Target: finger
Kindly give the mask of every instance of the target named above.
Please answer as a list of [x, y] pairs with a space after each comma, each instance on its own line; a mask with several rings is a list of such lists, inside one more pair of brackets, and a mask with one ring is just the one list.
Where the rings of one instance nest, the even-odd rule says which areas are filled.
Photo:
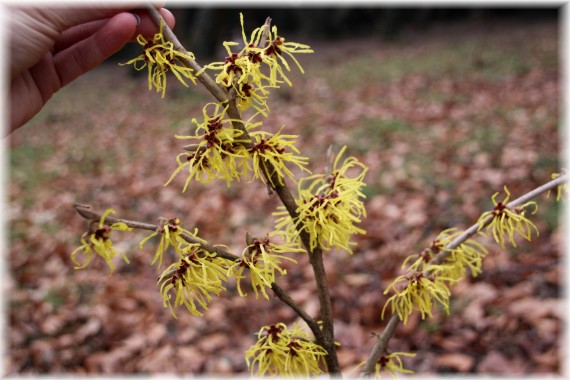
[[52, 94], [60, 88], [60, 84], [53, 65], [53, 60], [50, 53], [46, 53], [34, 67], [12, 80], [10, 84], [10, 90], [8, 100], [9, 108], [10, 132], [21, 126], [32, 118], [42, 107]]
[[110, 19], [103, 19], [79, 25], [71, 28], [63, 32], [56, 42], [52, 51], [55, 54], [66, 49], [75, 44], [91, 36], [105, 25]]
[[[92, 21], [99, 20], [111, 17], [119, 13], [143, 7], [144, 2], [140, 2], [136, 3], [123, 1], [121, 2], [93, 1], [77, 7], [68, 7], [54, 8], [49, 11], [50, 16], [48, 21], [52, 23], [57, 30], [65, 30], [73, 26], [86, 23]], [[162, 12], [162, 8], [165, 2], [153, 2], [153, 5]]]
[[[63, 9], [60, 13], [56, 13], [55, 23], [58, 30], [66, 30], [72, 27], [93, 21], [109, 18], [119, 13], [130, 10], [141, 19], [140, 25], [141, 29], [136, 32], [146, 34], [154, 34], [157, 30], [148, 15], [146, 10], [142, 9], [133, 8], [131, 3], [131, 7], [124, 5], [116, 5], [111, 8], [108, 4], [106, 8], [99, 8], [99, 5], [92, 8], [87, 8], [78, 12], [78, 9]], [[163, 8], [159, 8], [159, 11], [169, 26], [174, 26], [174, 17], [171, 12]]]
[[[158, 29], [148, 14], [146, 10], [136, 10], [132, 12], [140, 17], [141, 22], [137, 29], [135, 36], [141, 34], [146, 37], [151, 37], [160, 30]], [[172, 29], [175, 24], [175, 17], [169, 10], [165, 8], [161, 8], [159, 11], [168, 26]]]
[[54, 56], [54, 61], [55, 67], [61, 81], [61, 86], [64, 86], [81, 75], [89, 71], [122, 48], [132, 37], [135, 33], [137, 21], [133, 14], [123, 12], [111, 18], [108, 22], [92, 35], [65, 50], [60, 52]]
[[[66, 49], [74, 44], [91, 36], [104, 25], [108, 22], [108, 18], [103, 20], [98, 20], [73, 27], [63, 32], [57, 41], [52, 51], [55, 54]], [[137, 25], [135, 33], [131, 41], [135, 41], [138, 34], [142, 34], [146, 37], [150, 37], [159, 31], [158, 29], [145, 11], [133, 11], [132, 13], [137, 19]], [[165, 9], [161, 9], [160, 11], [167, 24], [171, 28], [173, 28], [175, 23], [175, 19], [172, 13]]]
[[46, 18], [46, 22], [50, 23], [53, 28], [58, 31], [63, 31], [75, 26], [98, 20], [106, 19], [112, 17], [117, 14], [127, 11], [133, 8], [133, 5], [124, 4], [106, 4], [102, 2], [97, 3], [92, 3], [85, 7], [63, 7], [46, 10], [49, 14], [49, 18]]

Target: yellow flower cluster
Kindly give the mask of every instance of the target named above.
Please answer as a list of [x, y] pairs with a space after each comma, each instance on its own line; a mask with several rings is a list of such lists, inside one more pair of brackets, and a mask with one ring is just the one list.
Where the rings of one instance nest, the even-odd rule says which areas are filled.
[[188, 176], [183, 190], [185, 192], [192, 178], [201, 183], [207, 183], [216, 178], [225, 180], [228, 185], [233, 180], [245, 175], [245, 164], [243, 160], [247, 157], [247, 150], [241, 143], [245, 141], [240, 139], [242, 132], [231, 127], [231, 120], [226, 117], [227, 106], [223, 107], [216, 103], [208, 103], [203, 109], [203, 118], [200, 122], [195, 117], [192, 121], [196, 126], [195, 134], [188, 136], [176, 136], [177, 139], [189, 139], [198, 142], [185, 148], [191, 151], [179, 154], [177, 158], [178, 167], [165, 185], [169, 184], [177, 174], [186, 169], [188, 170]]
[[267, 375], [293, 377], [318, 375], [322, 373], [323, 359], [327, 354], [326, 350], [313, 341], [314, 337], [295, 324], [290, 331], [284, 323], [279, 323], [262, 327], [258, 333], [258, 340], [245, 354], [247, 364], [251, 371], [252, 375], [261, 376]]
[[[465, 276], [468, 267], [472, 276], [476, 276], [482, 271], [482, 258], [487, 254], [487, 250], [480, 244], [472, 240], [468, 239], [455, 248], [448, 248], [451, 242], [463, 233], [453, 228], [441, 232], [428, 248], [424, 249], [421, 253], [409, 256], [403, 263], [402, 268], [406, 270], [406, 275], [399, 276], [389, 285], [383, 294], [387, 294], [393, 289], [395, 293], [387, 301], [382, 312], [382, 319], [386, 308], [390, 304], [393, 312], [405, 323], [412, 312], [417, 309], [421, 314], [422, 319], [428, 316], [432, 317], [432, 308], [436, 302], [441, 304], [445, 311], [449, 310], [450, 287]], [[445, 255], [441, 263], [436, 264], [432, 262], [435, 256], [440, 254]]]
[[214, 253], [208, 252], [199, 246], [207, 242], [197, 236], [197, 229], [193, 233], [182, 228], [180, 220], [176, 218], [161, 218], [159, 226], [157, 230], [142, 240], [140, 244], [141, 250], [147, 241], [160, 234], [161, 238], [151, 264], [158, 262], [158, 268], [162, 266], [163, 255], [171, 245], [178, 256], [178, 261], [167, 267], [159, 277], [158, 282], [164, 306], [169, 308], [173, 316], [176, 317], [173, 307], [184, 305], [191, 314], [197, 316], [203, 315], [197, 308], [207, 309], [212, 298], [211, 294], [219, 295], [221, 291], [225, 290], [224, 285], [226, 281], [229, 264], [228, 260], [219, 257]]
[[[374, 373], [376, 378], [380, 378], [382, 373], [385, 372], [389, 374], [394, 377], [396, 377], [400, 374], [410, 374], [415, 372], [404, 368], [402, 358], [400, 357], [414, 357], [417, 355], [414, 353], [402, 352], [394, 352], [392, 353], [382, 355], [375, 365], [375, 369]], [[364, 362], [357, 367], [363, 366], [366, 363]]]
[[496, 198], [499, 193], [495, 193], [492, 197], [492, 201], [494, 205], [493, 210], [484, 212], [480, 217], [478, 221], [479, 227], [479, 231], [483, 230], [488, 219], [492, 218], [484, 231], [493, 236], [494, 240], [499, 243], [504, 249], [506, 240], [516, 247], [515, 234], [516, 234], [531, 242], [533, 230], [538, 237], [539, 232], [538, 229], [530, 220], [525, 217], [526, 207], [534, 207], [532, 214], [536, 213], [538, 207], [535, 201], [529, 201], [518, 207], [514, 208], [506, 207], [510, 198], [510, 193], [505, 185], [504, 189], [506, 196], [503, 201], [497, 201]]
[[228, 261], [219, 257], [215, 254], [211, 253], [199, 248], [198, 244], [188, 244], [182, 250], [183, 256], [178, 261], [167, 267], [158, 280], [160, 291], [165, 307], [168, 307], [175, 319], [177, 317], [172, 306], [179, 306], [183, 305], [192, 315], [200, 316], [203, 314], [198, 310], [198, 306], [206, 310], [212, 298], [211, 294], [219, 295], [221, 291], [225, 290], [224, 284], [227, 279]]
[[[81, 269], [87, 267], [92, 258], [93, 251], [105, 260], [110, 269], [110, 275], [115, 270], [115, 266], [112, 260], [118, 254], [123, 258], [126, 263], [129, 263], [128, 258], [114, 247], [111, 240], [111, 230], [118, 230], [120, 231], [131, 230], [126, 224], [119, 222], [110, 225], [105, 224], [105, 220], [109, 214], [114, 213], [114, 209], [109, 209], [104, 212], [96, 229], [92, 232], [84, 233], [81, 239], [81, 246], [74, 250], [71, 254], [71, 259], [75, 265], [75, 269]], [[77, 257], [79, 254], [86, 255], [85, 260], [81, 263]]]
[[457, 247], [452, 249], [447, 248], [450, 243], [463, 233], [455, 228], [452, 228], [442, 231], [432, 243], [430, 247], [425, 249], [420, 254], [410, 255], [404, 262], [401, 268], [406, 268], [407, 264], [413, 260], [413, 263], [407, 267], [407, 271], [423, 271], [427, 269], [426, 264], [430, 263], [434, 256], [443, 252], [447, 253], [445, 258], [442, 263], [435, 266], [431, 264], [431, 273], [437, 272], [437, 274], [451, 279], [454, 283], [466, 275], [467, 267], [470, 271], [472, 276], [475, 277], [482, 272], [482, 259], [488, 253], [485, 247], [481, 244], [471, 239], [466, 240]]
[[[204, 66], [204, 70], [208, 69], [219, 72], [216, 76], [216, 82], [222, 86], [235, 89], [238, 99], [238, 104], [241, 109], [246, 109], [252, 106], [259, 112], [265, 115], [268, 108], [266, 101], [268, 92], [265, 88], [278, 87], [283, 81], [290, 85], [292, 84], [285, 75], [283, 68], [290, 72], [290, 67], [284, 55], [286, 55], [296, 63], [300, 71], [304, 71], [293, 54], [314, 52], [309, 46], [293, 42], [285, 42], [284, 38], [278, 35], [276, 25], [269, 30], [267, 24], [257, 28], [251, 33], [249, 40], [246, 36], [244, 28], [243, 15], [239, 14], [242, 30], [243, 46], [239, 52], [232, 52], [231, 48], [240, 44], [236, 42], [223, 42], [228, 54], [224, 62], [217, 62]], [[265, 67], [268, 72], [263, 73]]]
[[143, 47], [143, 53], [137, 57], [121, 65], [128, 65], [132, 64], [137, 71], [143, 70], [146, 66], [148, 73], [148, 80], [149, 90], [154, 87], [157, 92], [161, 92], [164, 98], [166, 87], [166, 78], [168, 72], [172, 72], [176, 77], [184, 86], [189, 87], [185, 79], [189, 80], [196, 85], [196, 78], [192, 69], [179, 62], [182, 60], [193, 60], [195, 59], [192, 53], [188, 53], [184, 54], [175, 49], [172, 42], [165, 41], [163, 33], [163, 25], [161, 21], [160, 31], [153, 36], [152, 40], [146, 40], [144, 36], [140, 35], [137, 36], [137, 42]]
[[[449, 310], [449, 303], [450, 291], [448, 285], [450, 279], [439, 276], [426, 276], [423, 272], [418, 271], [397, 277], [387, 288], [384, 292], [386, 295], [392, 288], [396, 293], [388, 299], [382, 311], [382, 318], [384, 318], [384, 313], [386, 308], [390, 303], [392, 306], [392, 312], [397, 314], [399, 318], [406, 325], [409, 315], [415, 310], [420, 311], [423, 320], [427, 316], [432, 317], [432, 311], [433, 305], [436, 301], [440, 303], [447, 313]], [[428, 265], [427, 270], [436, 269]]]
[[[166, 84], [166, 72], [171, 71], [187, 87], [186, 79], [196, 83], [196, 77], [204, 74], [206, 70], [217, 72], [214, 82], [229, 90], [228, 99], [216, 104], [212, 102], [203, 108], [203, 120], [192, 119], [196, 127], [194, 134], [187, 136], [175, 136], [179, 139], [189, 139], [197, 142], [184, 147], [188, 151], [177, 155], [177, 167], [166, 184], [167, 185], [182, 171], [188, 171], [184, 192], [192, 179], [202, 183], [207, 183], [216, 178], [225, 180], [229, 187], [231, 180], [238, 180], [252, 173], [252, 179], [270, 180], [272, 186], [275, 179], [281, 184], [285, 175], [294, 180], [294, 175], [285, 164], [291, 163], [306, 171], [307, 158], [299, 156], [294, 144], [297, 136], [285, 135], [280, 131], [274, 134], [256, 130], [246, 139], [247, 132], [262, 124], [228, 119], [226, 113], [230, 102], [234, 101], [239, 111], [252, 107], [265, 117], [269, 109], [267, 104], [268, 88], [277, 88], [283, 83], [291, 84], [284, 72], [290, 71], [289, 60], [293, 61], [303, 73], [302, 68], [294, 55], [300, 53], [313, 53], [309, 46], [293, 42], [285, 42], [284, 38], [278, 35], [276, 26], [264, 25], [255, 29], [247, 39], [244, 27], [243, 15], [240, 15], [243, 43], [242, 49], [234, 53], [231, 49], [241, 44], [234, 42], [223, 42], [228, 55], [223, 62], [216, 62], [206, 65], [196, 73], [186, 65], [195, 58], [193, 54], [176, 50], [171, 42], [165, 40], [162, 23], [159, 31], [149, 42], [141, 34], [136, 39], [143, 47], [144, 53], [124, 64], [133, 64], [136, 70], [148, 69], [149, 90], [154, 87], [164, 95]], [[241, 124], [244, 128], [236, 128], [233, 124]]]
[[[295, 155], [300, 153], [294, 144], [296, 140], [297, 136], [291, 135], [281, 135], [283, 127], [277, 133], [272, 134], [262, 131], [255, 131], [249, 134], [253, 141], [253, 145], [249, 152], [251, 156], [253, 164], [253, 178], [265, 181], [262, 172], [266, 173], [271, 183], [274, 174], [282, 185], [284, 175], [287, 175], [290, 179], [295, 180], [294, 175], [285, 165], [285, 163], [291, 163], [295, 165], [303, 171], [310, 171], [304, 167], [308, 164], [308, 158]], [[267, 163], [273, 168], [273, 172], [268, 172]]]
[[267, 237], [262, 239], [253, 238], [242, 254], [242, 258], [238, 260], [234, 264], [228, 271], [231, 276], [237, 278], [237, 285], [238, 291], [241, 296], [247, 295], [241, 288], [240, 283], [243, 278], [243, 271], [248, 267], [252, 287], [257, 298], [260, 291], [264, 298], [269, 299], [265, 288], [271, 288], [271, 284], [275, 281], [276, 271], [285, 276], [286, 270], [281, 267], [282, 260], [286, 260], [297, 263], [297, 261], [282, 254], [286, 253], [305, 251], [291, 244], [285, 244], [279, 245], [272, 242]]
[[[326, 250], [336, 247], [347, 251], [352, 254], [353, 243], [349, 241], [352, 234], [365, 234], [364, 230], [355, 226], [366, 213], [362, 200], [365, 196], [362, 192], [364, 176], [368, 170], [366, 166], [353, 157], [346, 158], [339, 164], [346, 147], [343, 147], [335, 159], [331, 171], [328, 175], [320, 174], [307, 177], [299, 181], [298, 186], [299, 197], [296, 201], [297, 207], [298, 219], [294, 221], [282, 205], [274, 215], [278, 217], [276, 221], [276, 229], [280, 230], [288, 241], [298, 241], [298, 237], [301, 231], [306, 231], [310, 237], [310, 249], [314, 249], [319, 244]], [[349, 175], [356, 171], [355, 176]], [[304, 186], [308, 182], [308, 186]]]
[[[477, 276], [482, 270], [482, 260], [488, 251], [479, 243], [468, 239], [455, 248], [448, 248], [455, 239], [463, 233], [453, 229], [449, 229], [442, 232], [433, 242], [430, 248], [426, 249], [419, 254], [408, 257], [403, 264], [407, 274], [399, 276], [389, 285], [384, 294], [392, 289], [396, 292], [387, 301], [382, 312], [383, 316], [387, 306], [391, 304], [393, 313], [406, 323], [409, 315], [413, 310], [419, 310], [423, 318], [427, 315], [431, 317], [431, 310], [435, 302], [439, 302], [445, 310], [449, 311], [449, 287], [465, 276], [468, 268], [472, 276]], [[518, 207], [506, 207], [510, 197], [510, 193], [505, 185], [506, 198], [502, 201], [496, 201], [498, 193], [492, 195], [493, 210], [484, 212], [478, 220], [478, 232], [484, 229], [490, 235], [504, 248], [506, 242], [511, 243], [516, 248], [515, 235], [519, 235], [530, 241], [534, 231], [538, 236], [538, 229], [532, 222], [525, 217], [525, 208], [534, 207], [533, 214], [538, 209], [535, 201], [529, 201]], [[445, 253], [437, 264], [432, 262], [435, 255]]]
[[161, 238], [156, 252], [151, 263], [153, 266], [158, 260], [158, 268], [162, 266], [163, 254], [171, 245], [181, 259], [184, 255], [182, 251], [184, 246], [188, 244], [181, 235], [185, 233], [193, 237], [198, 240], [200, 240], [196, 235], [197, 230], [193, 233], [183, 229], [180, 225], [180, 220], [177, 218], [165, 219], [167, 218], [160, 218], [160, 224], [156, 231], [145, 238], [140, 242], [140, 248], [142, 249], [145, 243], [152, 238], [160, 234]]
[[[299, 152], [294, 144], [297, 136], [281, 134], [281, 130], [274, 134], [262, 131], [252, 131], [262, 123], [249, 121], [243, 122], [251, 139], [244, 139], [242, 131], [232, 127], [232, 120], [228, 118], [226, 114], [227, 108], [215, 103], [208, 103], [203, 110], [203, 121], [192, 119], [196, 127], [195, 134], [188, 136], [175, 136], [179, 139], [191, 139], [198, 143], [185, 147], [192, 152], [185, 152], [178, 155], [177, 160], [178, 166], [165, 185], [169, 184], [180, 172], [187, 171], [188, 175], [183, 190], [185, 192], [191, 180], [195, 180], [201, 183], [207, 183], [216, 178], [225, 180], [228, 186], [232, 180], [251, 177], [251, 180], [258, 179], [264, 180], [264, 172], [270, 180], [275, 176], [281, 184], [285, 175], [294, 180], [294, 174], [287, 168], [286, 164], [294, 164], [302, 170], [309, 171], [304, 167], [308, 162], [307, 158], [298, 156]], [[266, 171], [269, 166], [273, 168], [272, 172]], [[213, 107], [213, 111], [208, 110]]]

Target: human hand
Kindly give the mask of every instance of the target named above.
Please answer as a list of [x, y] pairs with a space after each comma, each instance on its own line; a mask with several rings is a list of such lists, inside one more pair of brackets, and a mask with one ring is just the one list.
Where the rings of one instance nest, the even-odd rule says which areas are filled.
[[[144, 10], [128, 12], [128, 8], [111, 8], [102, 4], [79, 8], [62, 7], [58, 8], [8, 8], [9, 27], [10, 71], [10, 90], [8, 96], [10, 119], [10, 133], [31, 119], [45, 104], [53, 94], [78, 77], [89, 71], [122, 48], [127, 43], [139, 34], [150, 36], [157, 32], [157, 28]], [[174, 17], [168, 10], [163, 8], [159, 11], [169, 26], [173, 27], [175, 22]]]

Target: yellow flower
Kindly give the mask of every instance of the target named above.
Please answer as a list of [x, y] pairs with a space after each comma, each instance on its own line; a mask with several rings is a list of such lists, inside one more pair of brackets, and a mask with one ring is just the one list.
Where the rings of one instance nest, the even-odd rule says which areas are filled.
[[[409, 256], [403, 263], [402, 268], [407, 268], [407, 272], [418, 271], [423, 271], [435, 256], [443, 252], [447, 252], [447, 255], [443, 262], [437, 266], [437, 273], [444, 278], [450, 278], [454, 283], [464, 276], [466, 272], [466, 268], [469, 268], [473, 277], [477, 276], [482, 270], [482, 259], [487, 253], [486, 247], [471, 239], [468, 239], [452, 250], [446, 247], [462, 233], [455, 228], [453, 228], [442, 231], [432, 243], [430, 247], [417, 254]], [[410, 261], [414, 262], [407, 267]]]
[[301, 73], [305, 73], [302, 67], [293, 54], [306, 53], [314, 53], [310, 46], [294, 42], [285, 42], [285, 38], [278, 35], [277, 30], [277, 26], [273, 26], [269, 35], [268, 45], [264, 51], [263, 62], [269, 66], [270, 70], [269, 78], [272, 85], [279, 83], [279, 79], [284, 80], [287, 84], [291, 85], [290, 80], [285, 75], [281, 64], [285, 67], [287, 71], [291, 71], [288, 63], [284, 56], [284, 53], [291, 58], [296, 64], [301, 72]]
[[253, 106], [256, 110], [264, 116], [267, 116], [267, 112], [269, 111], [269, 107], [267, 104], [267, 99], [270, 93], [265, 89], [272, 86], [265, 86], [261, 84], [254, 84], [244, 81], [236, 85], [237, 101], [237, 105], [240, 110], [244, 110]]
[[[303, 73], [303, 69], [293, 54], [300, 53], [310, 53], [314, 52], [307, 45], [291, 42], [285, 42], [284, 38], [277, 35], [277, 29], [275, 25], [271, 30], [267, 30], [267, 41], [262, 42], [261, 39], [267, 27], [266, 25], [256, 28], [251, 34], [249, 40], [246, 36], [242, 13], [240, 19], [242, 31], [243, 46], [239, 52], [232, 51], [233, 47], [240, 45], [236, 42], [223, 42], [227, 55], [223, 62], [216, 62], [206, 65], [197, 75], [208, 69], [219, 72], [216, 76], [217, 83], [228, 88], [234, 88], [237, 94], [238, 106], [242, 109], [246, 109], [252, 106], [265, 115], [268, 109], [266, 101], [268, 93], [265, 88], [272, 87], [277, 88], [283, 81], [291, 85], [290, 81], [286, 76], [282, 67], [290, 71], [289, 65], [283, 54], [291, 58]], [[269, 75], [264, 74], [264, 69], [269, 69]]]
[[245, 352], [246, 363], [251, 370], [252, 375], [261, 376], [265, 375], [294, 377], [301, 376], [314, 376], [322, 373], [323, 359], [327, 354], [326, 350], [313, 341], [314, 337], [294, 324], [291, 332], [283, 322], [262, 327], [258, 333], [258, 341]]
[[[382, 311], [382, 319], [387, 306], [391, 303], [392, 312], [398, 315], [399, 319], [406, 325], [409, 315], [415, 310], [420, 311], [423, 320], [427, 316], [432, 317], [432, 309], [433, 305], [436, 301], [441, 304], [447, 313], [449, 312], [449, 303], [450, 291], [447, 285], [454, 280], [440, 276], [425, 276], [423, 272], [417, 271], [397, 277], [388, 287], [384, 292], [385, 295], [392, 289], [396, 292], [388, 299]], [[427, 271], [438, 272], [437, 266], [433, 265], [426, 268]]]
[[244, 48], [242, 51], [242, 55], [249, 55], [252, 62], [261, 62], [262, 58], [261, 54], [264, 50], [260, 47], [261, 37], [263, 36], [263, 32], [267, 29], [267, 25], [265, 24], [261, 26], [254, 29], [251, 34], [249, 40], [247, 38], [245, 33], [243, 13], [240, 13], [240, 22], [243, 42], [244, 44]]
[[204, 66], [203, 70], [199, 74], [204, 70], [208, 69], [221, 72], [216, 77], [217, 83], [226, 87], [234, 87], [239, 95], [244, 96], [244, 90], [248, 91], [250, 87], [244, 88], [239, 85], [247, 83], [251, 86], [258, 87], [262, 86], [262, 82], [268, 82], [269, 78], [262, 73], [261, 68], [263, 49], [258, 46], [262, 33], [262, 27], [256, 28], [253, 32], [249, 40], [246, 39], [242, 14], [240, 14], [240, 19], [242, 31], [243, 47], [239, 53], [232, 52], [231, 47], [239, 45], [237, 42], [224, 42], [223, 44], [228, 55], [223, 62], [215, 62]]
[[212, 298], [211, 293], [218, 295], [226, 288], [223, 285], [227, 278], [228, 261], [219, 257], [200, 248], [195, 244], [188, 244], [183, 250], [183, 256], [179, 260], [168, 267], [157, 280], [160, 287], [160, 293], [163, 299], [164, 307], [168, 307], [175, 319], [176, 317], [173, 306], [184, 306], [192, 315], [199, 316], [203, 314], [198, 310], [198, 306], [206, 310]]
[[297, 248], [291, 244], [283, 244], [279, 245], [272, 242], [267, 237], [263, 239], [254, 238], [242, 254], [242, 258], [238, 260], [228, 271], [229, 276], [236, 277], [238, 291], [241, 296], [247, 295], [241, 288], [240, 283], [244, 277], [243, 272], [246, 267], [249, 268], [251, 284], [257, 298], [259, 294], [258, 288], [264, 298], [270, 299], [266, 292], [266, 288], [271, 288], [271, 284], [275, 282], [276, 272], [278, 272], [282, 275], [286, 275], [286, 270], [281, 267], [281, 260], [286, 260], [297, 263], [294, 259], [284, 256], [281, 254], [295, 252], [304, 252], [304, 250]]
[[516, 248], [516, 243], [514, 237], [516, 233], [531, 242], [533, 230], [538, 237], [539, 232], [538, 229], [530, 220], [525, 217], [525, 209], [533, 205], [534, 209], [533, 214], [537, 211], [538, 207], [535, 201], [531, 201], [527, 202], [520, 206], [515, 208], [510, 208], [506, 206], [510, 197], [510, 193], [505, 185], [504, 189], [506, 196], [503, 201], [496, 201], [496, 198], [499, 193], [495, 193], [492, 197], [492, 201], [494, 205], [493, 210], [484, 212], [480, 217], [478, 221], [479, 227], [478, 231], [481, 231], [489, 218], [493, 218], [487, 226], [485, 230], [488, 234], [492, 235], [495, 241], [501, 244], [504, 249], [505, 245], [505, 235], [511, 244]]
[[[196, 129], [194, 135], [186, 136], [175, 135], [176, 139], [190, 139], [199, 142], [189, 148], [192, 152], [179, 154], [177, 158], [178, 167], [164, 186], [169, 184], [177, 174], [186, 169], [188, 170], [188, 176], [183, 190], [185, 192], [192, 178], [201, 183], [207, 183], [216, 178], [225, 180], [228, 185], [233, 180], [245, 175], [246, 165], [244, 161], [250, 156], [241, 143], [245, 141], [240, 139], [242, 132], [229, 126], [227, 128], [224, 124], [231, 123], [231, 119], [225, 119], [227, 108], [218, 103], [209, 103], [203, 109], [203, 119], [200, 123], [197, 119], [193, 119]], [[209, 113], [209, 108], [213, 106], [213, 111]]]
[[253, 179], [260, 179], [265, 182], [262, 172], [268, 171], [266, 163], [270, 163], [275, 172], [266, 172], [271, 183], [272, 176], [276, 174], [280, 184], [283, 184], [283, 178], [286, 174], [290, 179], [294, 180], [294, 174], [287, 168], [286, 163], [292, 163], [304, 171], [310, 171], [305, 167], [309, 159], [296, 155], [300, 151], [294, 146], [297, 136], [291, 135], [285, 135], [281, 134], [283, 127], [276, 133], [272, 134], [262, 131], [255, 131], [250, 133], [252, 140], [252, 146], [249, 150], [249, 154], [251, 155], [253, 164]]
[[482, 259], [486, 256], [488, 252], [484, 246], [470, 238], [451, 251], [442, 264], [439, 265], [440, 269], [437, 275], [445, 278], [449, 278], [453, 283], [465, 276], [467, 268], [469, 268], [472, 277], [475, 277], [482, 272]]
[[225, 42], [223, 43], [228, 55], [223, 63], [213, 63], [204, 67], [214, 70], [219, 70], [221, 71], [216, 78], [216, 82], [228, 87], [241, 83], [249, 79], [249, 82], [259, 84], [262, 80], [267, 79], [260, 71], [263, 49], [259, 47], [260, 40], [263, 33], [264, 26], [256, 28], [251, 34], [250, 39], [247, 39], [245, 34], [243, 14], [240, 13], [240, 20], [243, 43], [243, 49], [238, 53], [233, 53], [230, 47], [240, 45], [236, 42]]
[[162, 266], [163, 255], [170, 245], [172, 246], [177, 254], [180, 258], [184, 257], [183, 250], [184, 245], [189, 244], [182, 238], [181, 234], [185, 233], [199, 239], [196, 235], [197, 229], [193, 233], [184, 229], [180, 225], [180, 221], [177, 217], [168, 219], [160, 217], [160, 223], [157, 230], [142, 240], [139, 245], [141, 249], [148, 240], [160, 234], [161, 238], [158, 247], [151, 263], [153, 266], [158, 260], [158, 268]]
[[261, 72], [260, 67], [260, 61], [252, 60], [251, 57], [246, 54], [240, 53], [232, 53], [230, 47], [231, 46], [235, 45], [235, 43], [224, 42], [224, 46], [228, 53], [228, 55], [223, 62], [216, 62], [204, 66], [203, 70], [209, 69], [221, 72], [216, 77], [216, 82], [226, 87], [231, 87], [246, 81], [256, 83], [260, 83], [264, 76]]
[[[130, 263], [127, 257], [113, 246], [110, 236], [112, 230], [127, 231], [133, 230], [124, 223], [120, 222], [114, 223], [110, 226], [105, 224], [105, 220], [108, 215], [115, 212], [113, 209], [107, 209], [103, 214], [98, 225], [98, 227], [95, 231], [83, 234], [81, 241], [81, 246], [74, 250], [71, 254], [71, 258], [75, 265], [75, 269], [81, 269], [86, 267], [91, 261], [93, 251], [103, 258], [106, 262], [110, 269], [110, 275], [114, 271], [115, 267], [112, 260], [117, 254], [121, 255], [125, 262]], [[77, 254], [82, 254], [86, 256], [85, 261], [81, 264], [77, 259]]]
[[143, 48], [143, 53], [137, 57], [121, 65], [132, 64], [136, 70], [141, 70], [147, 67], [149, 90], [155, 88], [157, 92], [161, 92], [164, 98], [166, 86], [166, 76], [169, 71], [173, 73], [176, 77], [184, 86], [189, 87], [185, 79], [189, 80], [196, 85], [196, 79], [192, 69], [187, 67], [180, 63], [180, 60], [193, 60], [195, 59], [192, 53], [184, 54], [176, 50], [171, 42], [165, 41], [162, 31], [163, 25], [161, 20], [160, 32], [155, 34], [152, 40], [148, 41], [141, 35], [137, 35], [137, 41]]
[[[335, 159], [330, 175], [315, 175], [301, 179], [298, 184], [299, 197], [296, 201], [299, 218], [294, 222], [288, 213], [282, 205], [274, 215], [278, 217], [276, 221], [276, 229], [281, 230], [288, 241], [296, 241], [300, 232], [304, 230], [308, 232], [310, 239], [310, 249], [314, 249], [319, 244], [326, 250], [336, 247], [343, 249], [352, 254], [354, 243], [350, 242], [350, 238], [354, 233], [365, 234], [364, 230], [354, 225], [360, 222], [362, 217], [366, 215], [366, 211], [361, 199], [364, 195], [361, 190], [365, 185], [363, 181], [367, 168], [354, 157], [346, 158], [339, 167], [340, 159], [346, 149], [344, 147]], [[354, 169], [359, 170], [358, 174], [352, 177], [348, 175]], [[308, 181], [309, 185], [304, 187]]]
[[380, 378], [382, 372], [386, 372], [393, 376], [398, 376], [399, 373], [403, 374], [407, 374], [414, 373], [414, 371], [403, 368], [403, 363], [401, 357], [414, 357], [417, 355], [415, 353], [401, 352], [392, 352], [394, 353], [386, 354], [382, 355], [378, 361], [375, 366], [375, 377]]
[[[556, 187], [556, 201], [564, 200], [562, 201], [564, 201], [567, 196], [569, 191], [568, 188], [568, 183], [564, 183]], [[551, 179], [553, 180], [561, 176], [562, 175], [566, 174], [566, 170], [564, 170], [560, 173], [554, 173], [551, 175]], [[550, 194], [550, 190], [547, 194], [548, 197]]]

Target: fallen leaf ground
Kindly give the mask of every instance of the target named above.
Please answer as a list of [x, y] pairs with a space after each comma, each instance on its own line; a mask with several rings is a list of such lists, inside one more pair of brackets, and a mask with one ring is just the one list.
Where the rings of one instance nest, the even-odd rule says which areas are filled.
[[[109, 277], [104, 264], [96, 260], [85, 270], [74, 271], [70, 256], [87, 224], [73, 211], [73, 202], [87, 203], [98, 209], [114, 208], [121, 217], [154, 223], [162, 216], [178, 216], [187, 228], [196, 227], [210, 243], [225, 244], [238, 255], [243, 250], [246, 232], [263, 235], [271, 230], [277, 199], [260, 183], [193, 185], [182, 194], [183, 177], [162, 187], [176, 166], [175, 159], [182, 144], [172, 136], [190, 132], [191, 118], [200, 115], [203, 103], [212, 99], [200, 88], [186, 89], [171, 81], [165, 99], [146, 89], [145, 77], [132, 77], [129, 69], [110, 65], [90, 73], [58, 93], [31, 123], [9, 137], [8, 227], [9, 251], [5, 258], [10, 276], [3, 282], [7, 316], [6, 342], [7, 374], [130, 374], [134, 373], [243, 374], [248, 372], [243, 355], [261, 326], [281, 321], [291, 324], [296, 316], [276, 299], [239, 298], [233, 282], [201, 318], [180, 313], [176, 321], [164, 307], [156, 286], [157, 270], [150, 266], [153, 244], [138, 248], [143, 232], [115, 236], [115, 244], [132, 259]], [[369, 39], [322, 42], [296, 38], [315, 47], [315, 55], [299, 57], [307, 73], [290, 75], [295, 85], [272, 95], [270, 116], [265, 124], [275, 131], [283, 124], [287, 133], [300, 135], [299, 148], [310, 159], [313, 172], [323, 171], [328, 145], [348, 145], [348, 152], [368, 165], [366, 200], [368, 215], [362, 224], [368, 234], [355, 237], [358, 246], [353, 257], [343, 252], [327, 253], [326, 263], [333, 300], [340, 362], [347, 375], [356, 374], [354, 367], [366, 357], [384, 324], [379, 315], [386, 300], [383, 290], [399, 272], [403, 258], [424, 248], [442, 230], [449, 227], [467, 228], [491, 205], [490, 196], [507, 184], [514, 198], [549, 180], [551, 173], [560, 170], [560, 115], [559, 25], [554, 22], [465, 23], [405, 34], [392, 44]], [[438, 311], [433, 319], [423, 321], [414, 313], [407, 325], [398, 327], [389, 347], [393, 351], [414, 351], [418, 356], [404, 360], [407, 367], [419, 373], [550, 374], [562, 372], [562, 332], [563, 310], [561, 265], [564, 239], [559, 221], [561, 206], [551, 197], [538, 199], [539, 211], [532, 218], [541, 233], [530, 244], [520, 240], [519, 247], [503, 249], [488, 238], [477, 238], [490, 249], [481, 276], [467, 279], [455, 286], [450, 316]], [[296, 254], [299, 265], [288, 265], [289, 274], [277, 280], [312, 316], [318, 313], [314, 282], [306, 258]]]

